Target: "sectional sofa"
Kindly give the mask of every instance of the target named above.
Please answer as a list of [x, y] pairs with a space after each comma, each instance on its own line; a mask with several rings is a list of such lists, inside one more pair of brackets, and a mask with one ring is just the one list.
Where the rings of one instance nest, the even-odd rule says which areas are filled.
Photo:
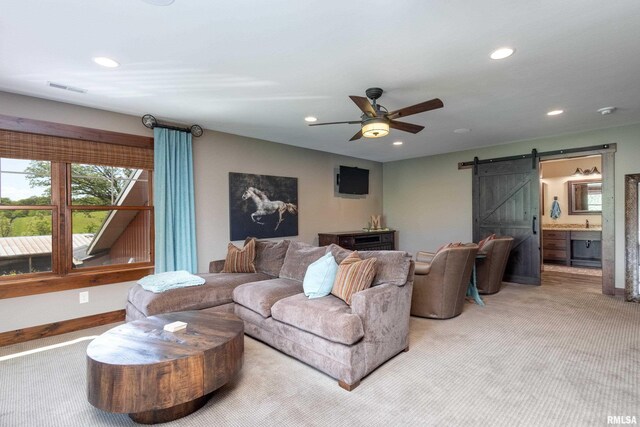
[[189, 310], [230, 311], [234, 313], [244, 321], [246, 334], [263, 342], [320, 370], [338, 380], [341, 387], [351, 390], [359, 384], [361, 379], [383, 363], [402, 351], [408, 349], [409, 322], [414, 270], [414, 263], [408, 253], [400, 251], [363, 251], [358, 253], [364, 259], [376, 257], [376, 275], [371, 287], [354, 295], [350, 305], [332, 295], [311, 300], [304, 295], [302, 284], [307, 266], [330, 251], [339, 263], [352, 252], [338, 246], [316, 247], [296, 241], [258, 241], [256, 243], [255, 273], [220, 273], [225, 261], [212, 261], [208, 273], [200, 274], [206, 281], [205, 285], [176, 289], [157, 294], [145, 290], [137, 284], [130, 289], [126, 310], [127, 322], [161, 313]]

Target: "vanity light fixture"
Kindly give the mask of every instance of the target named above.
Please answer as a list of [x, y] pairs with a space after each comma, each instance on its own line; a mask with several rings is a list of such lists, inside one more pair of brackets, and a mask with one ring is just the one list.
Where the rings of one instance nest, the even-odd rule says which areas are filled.
[[596, 166], [592, 167], [594, 168], [584, 170], [581, 168], [577, 168], [573, 175], [571, 176], [585, 176], [596, 175], [600, 175], [600, 171], [598, 170]]

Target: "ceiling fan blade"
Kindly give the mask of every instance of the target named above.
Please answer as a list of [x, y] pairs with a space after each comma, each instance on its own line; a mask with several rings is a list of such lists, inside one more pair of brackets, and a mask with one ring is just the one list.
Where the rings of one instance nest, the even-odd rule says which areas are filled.
[[360, 139], [362, 136], [362, 130], [359, 130], [358, 133], [357, 133], [348, 141], [352, 141]]
[[371, 117], [376, 117], [376, 112], [373, 107], [370, 103], [367, 98], [358, 96], [349, 96], [352, 101], [358, 106], [360, 110], [366, 114]]
[[359, 124], [362, 122], [360, 121], [343, 121], [339, 122], [334, 122], [316, 123], [308, 124], [308, 126], [330, 125], [337, 124]]
[[392, 120], [390, 120], [389, 125], [392, 128], [415, 134], [419, 132], [424, 129], [424, 126]]
[[415, 114], [440, 108], [444, 106], [443, 102], [440, 99], [436, 98], [431, 100], [397, 110], [390, 112], [387, 116], [388, 118], [393, 119], [397, 118], [404, 117]]

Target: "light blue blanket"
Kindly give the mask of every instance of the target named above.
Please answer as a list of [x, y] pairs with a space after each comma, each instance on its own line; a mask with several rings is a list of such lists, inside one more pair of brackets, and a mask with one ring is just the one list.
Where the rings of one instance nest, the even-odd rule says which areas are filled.
[[205, 283], [205, 279], [183, 270], [179, 271], [174, 271], [145, 276], [136, 282], [144, 289], [156, 293], [161, 293], [168, 290], [178, 288], [201, 285]]

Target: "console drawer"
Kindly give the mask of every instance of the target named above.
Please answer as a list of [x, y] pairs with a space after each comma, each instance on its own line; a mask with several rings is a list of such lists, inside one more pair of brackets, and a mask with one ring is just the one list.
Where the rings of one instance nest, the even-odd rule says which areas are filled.
[[567, 240], [565, 239], [560, 240], [556, 239], [544, 239], [543, 244], [543, 248], [546, 249], [558, 249], [565, 250], [567, 247]]
[[546, 239], [566, 239], [567, 237], [568, 232], [566, 231], [559, 231], [543, 230], [543, 238]]
[[567, 255], [566, 250], [559, 250], [547, 249], [545, 248], [543, 252], [543, 258], [546, 259], [561, 260], [565, 260], [567, 259]]

